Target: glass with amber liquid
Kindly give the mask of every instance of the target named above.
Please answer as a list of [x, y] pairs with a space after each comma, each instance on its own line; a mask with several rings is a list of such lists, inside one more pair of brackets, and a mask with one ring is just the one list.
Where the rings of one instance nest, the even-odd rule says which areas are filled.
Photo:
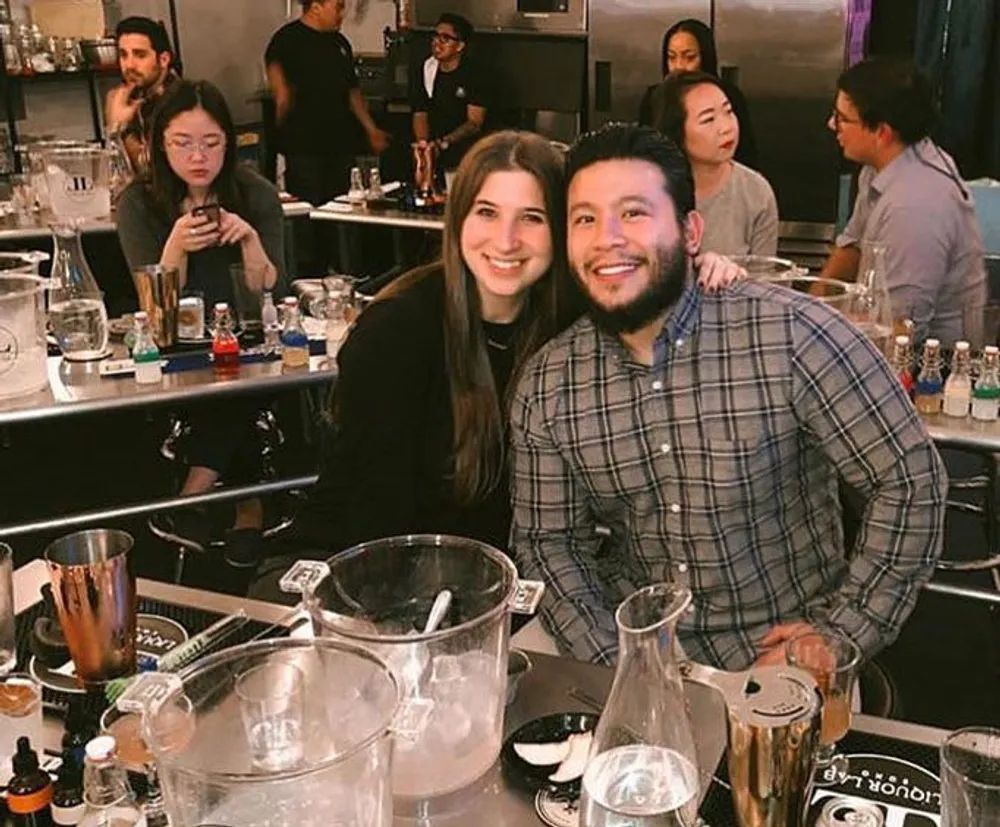
[[847, 757], [837, 753], [837, 744], [850, 730], [852, 697], [861, 660], [860, 650], [851, 640], [833, 627], [810, 630], [792, 638], [785, 647], [787, 664], [808, 671], [817, 682], [823, 697], [822, 723], [818, 749], [815, 756], [816, 766], [821, 773], [831, 770], [833, 780], [841, 781], [847, 778], [848, 764]]

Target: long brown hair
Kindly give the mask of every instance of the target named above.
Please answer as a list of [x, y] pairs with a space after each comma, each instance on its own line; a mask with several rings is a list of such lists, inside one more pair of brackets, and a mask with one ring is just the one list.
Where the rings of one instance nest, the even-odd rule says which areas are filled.
[[377, 300], [393, 297], [420, 280], [443, 270], [445, 283], [444, 339], [453, 420], [454, 490], [459, 503], [477, 502], [496, 486], [504, 471], [507, 400], [500, 400], [490, 366], [479, 295], [474, 278], [461, 255], [461, 230], [488, 176], [495, 172], [521, 170], [534, 176], [542, 191], [552, 239], [553, 261], [548, 271], [530, 288], [520, 314], [514, 343], [514, 366], [507, 388], [512, 391], [525, 361], [572, 320], [579, 310], [575, 290], [568, 276], [565, 227], [565, 186], [562, 154], [546, 139], [533, 133], [508, 130], [492, 134], [478, 142], [464, 157], [451, 184], [445, 215], [441, 261], [407, 273], [380, 293]]

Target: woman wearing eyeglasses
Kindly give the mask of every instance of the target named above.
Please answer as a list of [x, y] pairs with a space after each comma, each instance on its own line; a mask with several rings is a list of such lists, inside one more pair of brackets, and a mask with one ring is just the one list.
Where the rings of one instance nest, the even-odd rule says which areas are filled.
[[[150, 168], [121, 194], [116, 209], [117, 231], [130, 269], [158, 264], [179, 269], [181, 288], [201, 292], [209, 313], [215, 302], [235, 303], [230, 267], [241, 263], [247, 287], [258, 294], [284, 281], [283, 212], [275, 186], [237, 160], [236, 134], [230, 111], [221, 92], [209, 82], [179, 81], [166, 93], [154, 113], [150, 142]], [[209, 491], [222, 475], [231, 480], [257, 476], [260, 450], [247, 450], [258, 405], [238, 401], [201, 410], [194, 408], [184, 413], [193, 431], [187, 446], [188, 474], [180, 494], [194, 494]], [[237, 504], [235, 525], [226, 538], [226, 558], [236, 564], [253, 558], [259, 545], [263, 518], [261, 502], [253, 500]], [[191, 509], [153, 518], [154, 529], [160, 536], [197, 551], [204, 551], [209, 539], [207, 516], [199, 510]]]
[[275, 287], [283, 268], [283, 215], [277, 191], [272, 184], [246, 166], [238, 164], [235, 129], [229, 109], [220, 91], [209, 82], [184, 80], [172, 86], [154, 113], [148, 173], [121, 193], [116, 218], [122, 248], [131, 269], [154, 263], [178, 268], [182, 286], [203, 292], [207, 309], [216, 301], [234, 301], [229, 265], [243, 263], [248, 287], [256, 293]]

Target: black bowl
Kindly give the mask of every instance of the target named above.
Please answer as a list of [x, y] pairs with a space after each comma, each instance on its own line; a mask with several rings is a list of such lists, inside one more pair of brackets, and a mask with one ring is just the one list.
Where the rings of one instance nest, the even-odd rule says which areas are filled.
[[599, 716], [593, 713], [576, 712], [553, 714], [527, 722], [505, 740], [501, 753], [501, 762], [506, 778], [523, 790], [534, 793], [544, 788], [561, 795], [579, 796], [582, 777], [561, 784], [550, 781], [549, 777], [559, 765], [534, 765], [522, 759], [514, 749], [514, 743], [548, 743], [566, 740], [570, 735], [594, 731]]

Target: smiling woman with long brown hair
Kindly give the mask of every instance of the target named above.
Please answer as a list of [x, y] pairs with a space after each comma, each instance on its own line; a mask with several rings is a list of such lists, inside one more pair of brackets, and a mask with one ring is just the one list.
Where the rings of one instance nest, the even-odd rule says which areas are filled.
[[508, 131], [489, 136], [472, 148], [460, 165], [447, 202], [441, 260], [408, 273], [383, 290], [362, 315], [338, 354], [339, 372], [334, 404], [334, 431], [307, 507], [298, 515], [291, 543], [298, 549], [326, 553], [374, 538], [422, 531], [458, 534], [506, 547], [510, 515], [504, 444], [507, 389], [523, 362], [575, 316], [565, 264], [564, 192], [561, 154], [539, 135]]

